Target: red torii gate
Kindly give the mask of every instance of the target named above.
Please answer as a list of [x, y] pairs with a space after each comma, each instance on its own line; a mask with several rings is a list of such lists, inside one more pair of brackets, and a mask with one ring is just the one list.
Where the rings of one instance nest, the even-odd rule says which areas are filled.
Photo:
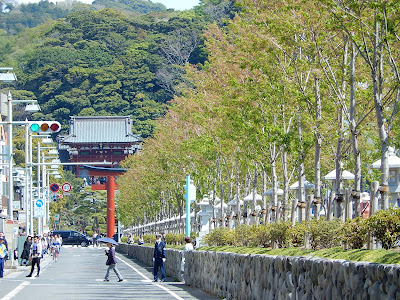
[[89, 170], [89, 175], [92, 176], [107, 177], [107, 181], [106, 185], [92, 185], [92, 190], [107, 190], [107, 237], [111, 238], [114, 236], [115, 218], [115, 205], [114, 201], [115, 191], [118, 187], [115, 183], [115, 176], [118, 176], [126, 172], [126, 169], [120, 168], [111, 168], [99, 167], [84, 165], [85, 169]]

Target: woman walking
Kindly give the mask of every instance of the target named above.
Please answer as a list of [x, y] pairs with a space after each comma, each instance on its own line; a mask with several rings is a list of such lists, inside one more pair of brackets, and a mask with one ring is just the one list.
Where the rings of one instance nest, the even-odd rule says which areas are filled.
[[51, 250], [53, 255], [53, 259], [56, 263], [59, 255], [59, 250], [61, 245], [59, 241], [56, 237], [57, 236], [53, 236], [51, 242]]
[[30, 254], [30, 250], [32, 243], [32, 237], [30, 236], [28, 236], [24, 243], [23, 250], [21, 256], [21, 261], [20, 265], [22, 266], [24, 263], [25, 267], [28, 263]]
[[108, 282], [109, 280], [109, 274], [110, 270], [114, 270], [114, 271], [117, 276], [119, 280], [117, 281], [119, 282], [123, 281], [123, 279], [118, 270], [116, 267], [117, 261], [116, 262], [115, 250], [112, 244], [111, 243], [107, 243], [108, 250], [105, 250], [105, 254], [108, 256], [106, 264], [108, 266], [105, 277], [104, 281]]
[[31, 270], [30, 274], [25, 277], [32, 277], [33, 271], [34, 271], [35, 263], [37, 266], [37, 273], [36, 277], [39, 277], [40, 269], [40, 260], [42, 256], [42, 250], [43, 248], [38, 236], [35, 236], [34, 239], [33, 243], [31, 246], [31, 252], [30, 252], [32, 259], [32, 263]]

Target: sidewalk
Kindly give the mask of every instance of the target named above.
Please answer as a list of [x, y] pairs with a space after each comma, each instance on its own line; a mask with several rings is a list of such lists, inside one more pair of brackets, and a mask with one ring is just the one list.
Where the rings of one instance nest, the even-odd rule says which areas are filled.
[[[28, 274], [31, 268], [31, 263], [28, 264], [28, 266], [20, 266], [18, 260], [14, 261], [14, 265], [13, 268], [5, 268], [3, 274], [4, 272], [3, 277], [5, 278], [10, 274], [14, 272], [25, 272], [26, 270], [27, 274]], [[41, 260], [41, 268], [46, 266], [52, 261], [52, 257], [46, 254]]]

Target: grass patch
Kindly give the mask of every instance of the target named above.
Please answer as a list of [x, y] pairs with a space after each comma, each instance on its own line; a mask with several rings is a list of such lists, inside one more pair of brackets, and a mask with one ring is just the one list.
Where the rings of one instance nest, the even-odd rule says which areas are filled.
[[387, 250], [383, 249], [377, 250], [366, 250], [362, 249], [344, 250], [343, 247], [338, 247], [313, 251], [312, 250], [297, 248], [289, 248], [275, 249], [251, 247], [243, 247], [223, 246], [219, 247], [213, 246], [215, 247], [201, 247], [195, 250], [213, 251], [218, 252], [229, 252], [241, 254], [262, 254], [271, 255], [294, 256], [309, 256], [330, 259], [341, 259], [351, 261], [363, 261], [375, 263], [392, 264], [400, 264], [400, 252], [392, 250]]

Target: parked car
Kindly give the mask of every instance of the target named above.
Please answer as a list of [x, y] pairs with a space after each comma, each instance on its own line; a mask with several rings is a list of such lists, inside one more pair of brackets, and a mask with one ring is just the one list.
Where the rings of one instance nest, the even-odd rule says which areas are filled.
[[87, 247], [88, 245], [92, 243], [92, 241], [90, 238], [79, 232], [71, 230], [54, 230], [50, 232], [52, 233], [50, 234], [56, 235], [60, 235], [62, 238], [62, 244], [65, 245], [79, 245], [83, 247]]

